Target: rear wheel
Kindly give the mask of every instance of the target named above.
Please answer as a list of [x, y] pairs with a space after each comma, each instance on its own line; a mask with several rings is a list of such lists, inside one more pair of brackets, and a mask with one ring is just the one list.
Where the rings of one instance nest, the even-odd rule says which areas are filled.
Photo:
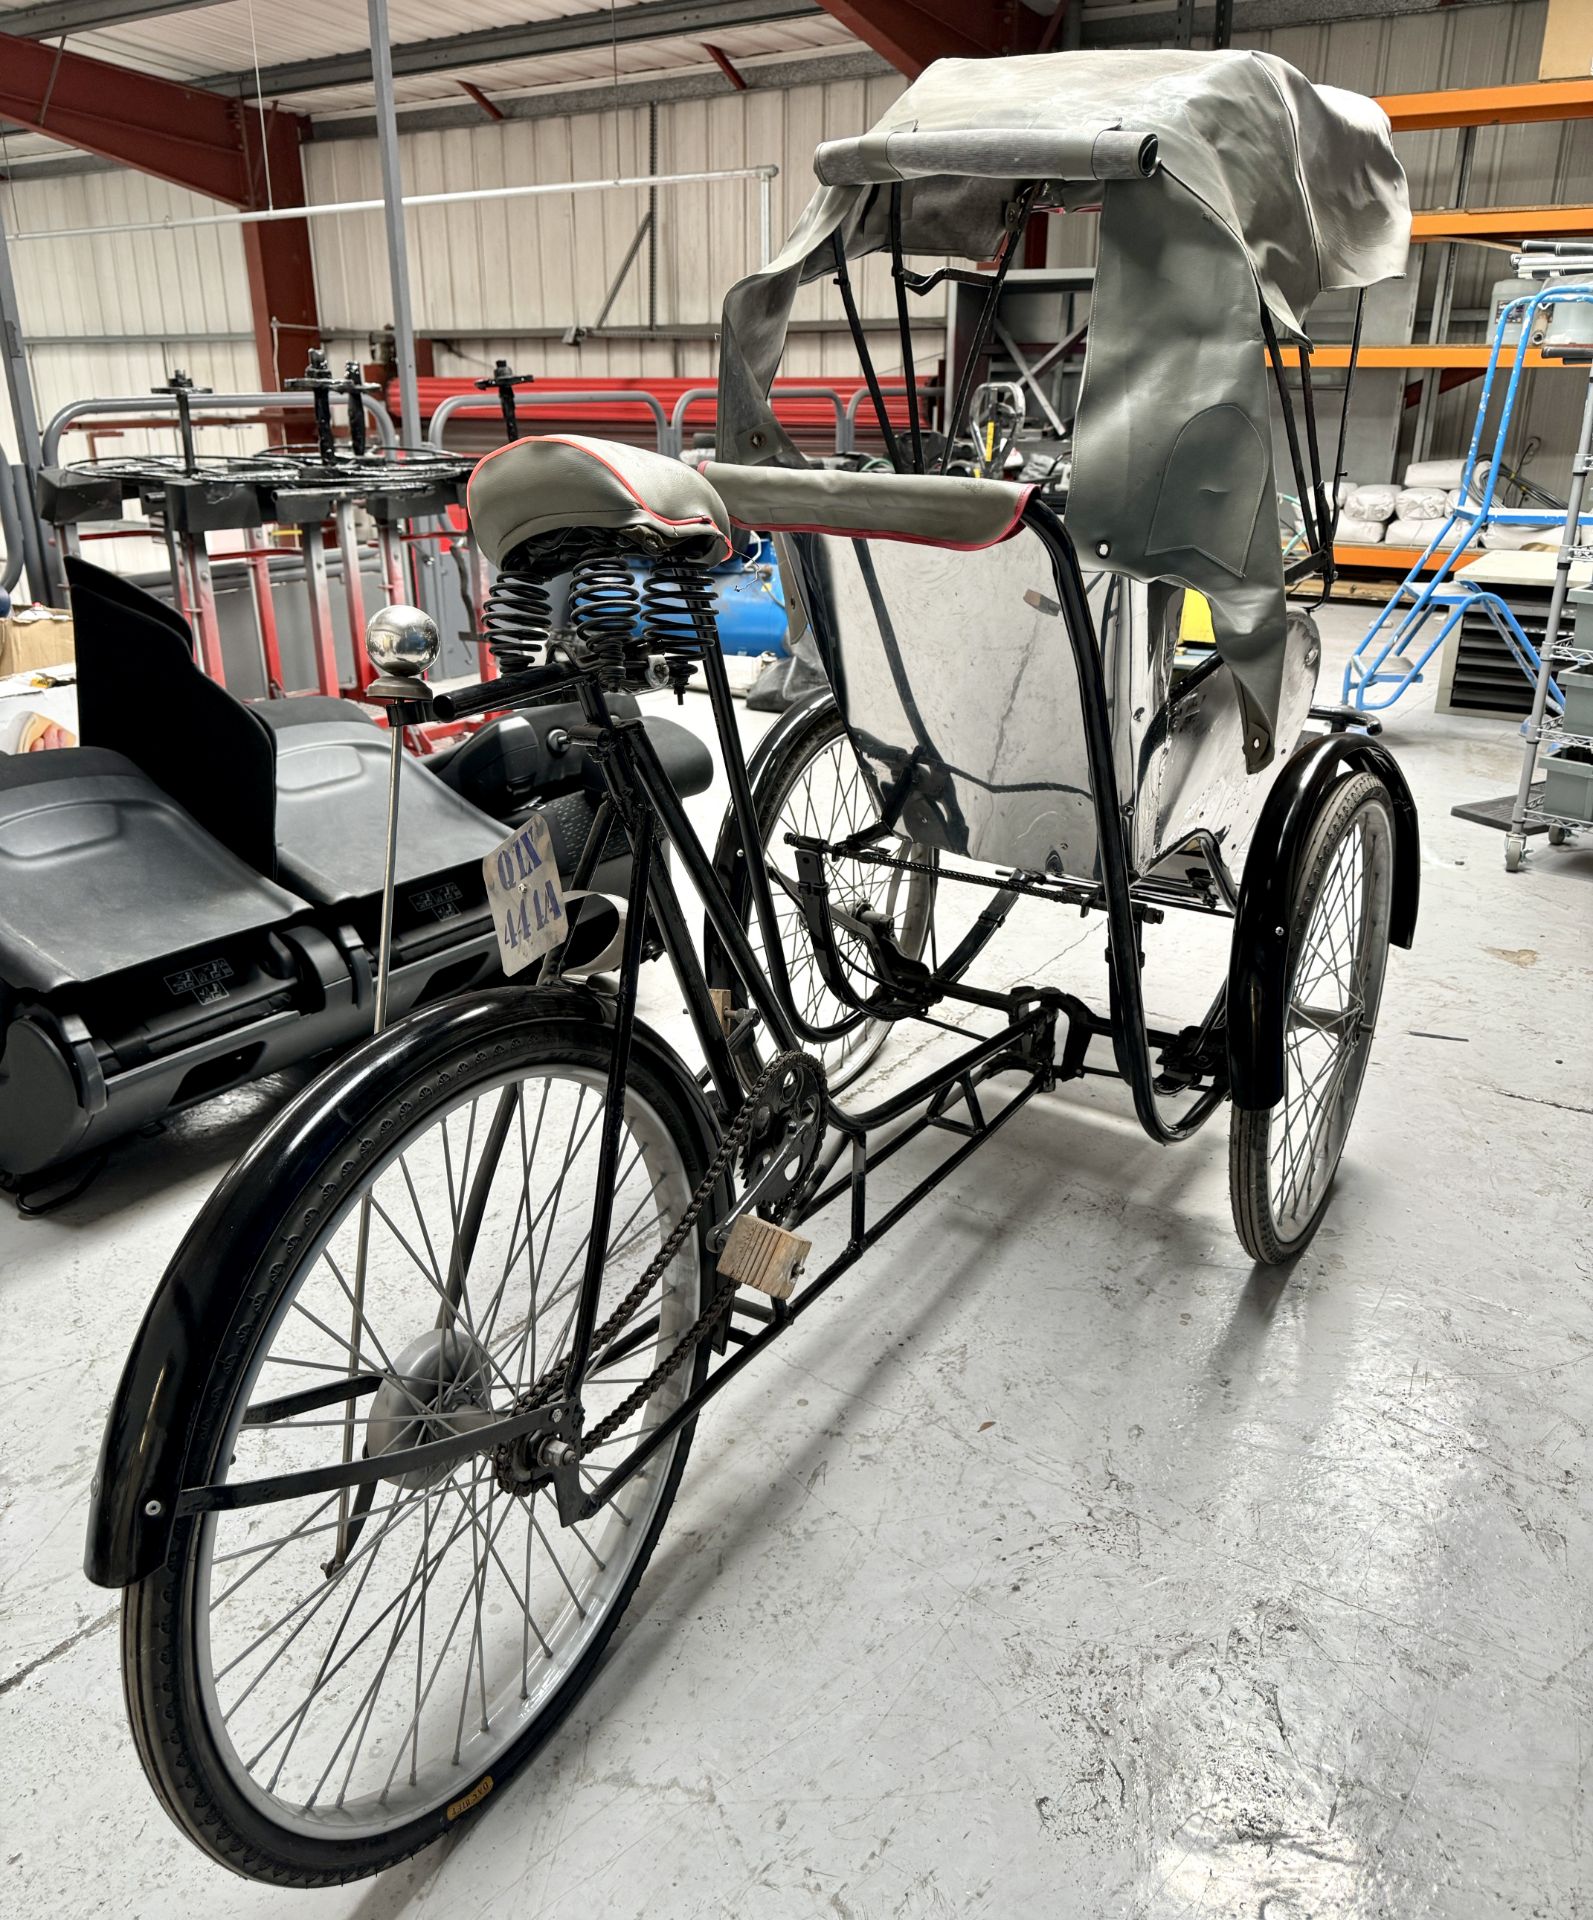
[[[178, 1520], [165, 1565], [126, 1594], [121, 1637], [125, 1692], [141, 1760], [168, 1812], [197, 1846], [247, 1877], [301, 1887], [377, 1873], [460, 1823], [533, 1756], [585, 1688], [638, 1582], [669, 1512], [690, 1443], [685, 1426], [586, 1523], [561, 1528], [550, 1492], [490, 1453], [375, 1483], [373, 1499], [344, 1490]], [[341, 1142], [318, 1167], [287, 1164], [254, 1218], [238, 1219], [233, 1244], [264, 1246], [251, 1271], [215, 1277], [239, 1296], [234, 1326], [192, 1411], [188, 1484], [249, 1480], [412, 1447], [501, 1419], [566, 1353], [588, 1240], [610, 1033], [598, 1020], [541, 1017], [462, 1045], [362, 1110], [341, 1068], [331, 1094], [312, 1087], [303, 1100], [337, 1100]], [[599, 1326], [660, 1252], [707, 1166], [689, 1095], [637, 1051], [627, 1098]], [[663, 1381], [652, 1373], [698, 1316], [705, 1286], [700, 1224], [591, 1363], [580, 1388], [587, 1434], [641, 1390], [646, 1395], [580, 1468], [587, 1487], [680, 1405], [708, 1360], [702, 1344]]]
[[[790, 979], [793, 1011], [814, 1025], [841, 1029], [834, 1038], [808, 1048], [821, 1062], [832, 1093], [854, 1081], [876, 1057], [893, 1023], [850, 1009], [830, 991], [819, 972], [814, 947], [794, 897], [795, 865], [785, 836], [794, 832], [836, 841], [879, 820], [878, 798], [872, 781], [855, 752], [835, 701], [822, 701], [760, 771], [754, 791], [761, 843], [770, 878], [779, 937]], [[934, 873], [873, 866], [845, 860], [828, 862], [833, 904], [843, 912], [865, 903], [892, 919], [899, 947], [911, 958], [921, 958], [929, 941], [935, 900]], [[854, 989], [864, 995], [874, 987], [861, 946], [839, 927], [836, 942]], [[740, 875], [732, 893], [755, 952], [762, 961], [766, 946], [745, 875]], [[904, 838], [882, 841], [882, 850], [933, 865], [933, 852]], [[733, 989], [736, 1005], [746, 1001], [740, 984]], [[765, 1058], [770, 1050], [765, 1039], [759, 1054]]]
[[1291, 1260], [1305, 1248], [1322, 1220], [1357, 1101], [1376, 1024], [1389, 940], [1395, 821], [1387, 791], [1375, 775], [1357, 774], [1332, 789], [1309, 836], [1300, 865], [1290, 920], [1283, 1098], [1270, 1110], [1233, 1109], [1230, 1139], [1230, 1186], [1234, 1219], [1240, 1239], [1254, 1260], [1272, 1265]]

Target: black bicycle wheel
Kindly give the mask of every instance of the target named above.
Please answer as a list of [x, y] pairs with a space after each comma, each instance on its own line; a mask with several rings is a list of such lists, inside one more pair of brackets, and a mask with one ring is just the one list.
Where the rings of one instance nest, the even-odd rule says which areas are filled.
[[[821, 1061], [832, 1093], [854, 1081], [877, 1056], [893, 1022], [848, 1009], [830, 990], [819, 973], [812, 941], [789, 888], [795, 883], [794, 861], [784, 836], [795, 831], [834, 841], [868, 826], [879, 818], [877, 795], [868, 774], [854, 750], [835, 701], [821, 701], [760, 770], [754, 789], [761, 844], [770, 874], [780, 941], [791, 983], [794, 1011], [817, 1026], [840, 1028], [838, 1036], [808, 1048]], [[921, 957], [931, 936], [936, 890], [934, 874], [835, 861], [828, 863], [835, 905], [843, 910], [865, 903], [893, 919], [899, 945], [912, 959]], [[744, 871], [732, 889], [733, 898], [760, 961], [765, 951], [763, 936]], [[866, 994], [873, 986], [862, 949], [842, 930], [836, 941], [855, 989]], [[884, 842], [885, 849], [933, 865], [933, 852], [904, 839]], [[746, 1004], [739, 982], [733, 990], [734, 1005]]]
[[1277, 1265], [1297, 1257], [1320, 1226], [1355, 1109], [1376, 1025], [1388, 950], [1395, 827], [1388, 791], [1374, 775], [1358, 774], [1333, 787], [1321, 809], [1300, 862], [1289, 926], [1289, 970], [1282, 1100], [1272, 1110], [1233, 1109], [1230, 1133], [1230, 1185], [1233, 1214], [1239, 1237], [1254, 1260]]
[[[141, 1761], [167, 1811], [196, 1845], [242, 1875], [285, 1886], [332, 1884], [380, 1871], [468, 1819], [535, 1754], [587, 1685], [651, 1555], [672, 1503], [690, 1442], [688, 1424], [586, 1523], [561, 1529], [549, 1490], [523, 1491], [490, 1452], [444, 1470], [382, 1479], [368, 1501], [344, 1491], [178, 1520], [164, 1566], [125, 1594], [121, 1646], [126, 1699]], [[499, 1419], [566, 1351], [589, 1230], [610, 1032], [596, 1012], [570, 1014], [571, 996], [505, 989], [487, 1019], [361, 1104], [358, 1090], [404, 1030], [374, 1038], [294, 1103], [210, 1205], [229, 1215], [230, 1243], [264, 1248], [249, 1270], [215, 1274], [239, 1304], [192, 1409], [189, 1484], [258, 1478], [412, 1446]], [[707, 1167], [702, 1109], [661, 1050], [633, 1055], [599, 1324], [659, 1252]], [[708, 1362], [704, 1344], [661, 1383], [651, 1373], [700, 1313], [706, 1277], [699, 1222], [626, 1325], [596, 1350], [580, 1390], [587, 1432], [641, 1387], [652, 1390], [581, 1467], [589, 1489], [637, 1438], [675, 1411]], [[304, 1135], [307, 1105], [336, 1120], [319, 1164], [295, 1164], [278, 1144]], [[240, 1218], [237, 1194], [264, 1195]], [[359, 1374], [358, 1397], [334, 1389]]]

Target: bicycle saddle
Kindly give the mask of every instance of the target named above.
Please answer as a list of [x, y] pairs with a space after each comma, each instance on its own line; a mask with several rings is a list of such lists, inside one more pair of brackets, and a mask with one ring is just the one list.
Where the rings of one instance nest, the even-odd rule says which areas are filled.
[[526, 543], [554, 553], [566, 548], [571, 530], [610, 530], [647, 555], [668, 554], [702, 564], [716, 564], [730, 557], [729, 517], [717, 493], [692, 467], [653, 451], [577, 434], [523, 437], [484, 456], [470, 480], [467, 499], [470, 520], [481, 551], [498, 567]]

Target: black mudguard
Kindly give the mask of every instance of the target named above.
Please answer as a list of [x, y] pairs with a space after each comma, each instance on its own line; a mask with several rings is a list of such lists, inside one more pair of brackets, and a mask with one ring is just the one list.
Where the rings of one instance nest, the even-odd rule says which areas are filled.
[[1405, 949], [1413, 943], [1419, 903], [1420, 842], [1416, 808], [1403, 774], [1387, 749], [1363, 733], [1343, 732], [1313, 738], [1297, 749], [1282, 768], [1263, 807], [1246, 860], [1232, 942], [1227, 997], [1228, 1065], [1233, 1104], [1244, 1109], [1268, 1110], [1277, 1105], [1284, 1091], [1284, 1048], [1289, 953], [1287, 933], [1300, 860], [1317, 814], [1337, 782], [1359, 771], [1381, 779], [1393, 804], [1395, 843], [1390, 909], [1390, 940]]
[[[614, 1002], [589, 988], [563, 985], [489, 989], [420, 1011], [357, 1047], [285, 1108], [229, 1172], [188, 1232], [159, 1284], [130, 1351], [105, 1428], [92, 1490], [85, 1558], [86, 1577], [100, 1586], [123, 1588], [154, 1572], [166, 1558], [188, 1457], [190, 1421], [217, 1354], [228, 1337], [241, 1293], [298, 1193], [373, 1109], [457, 1048], [498, 1038], [512, 1025], [575, 1019], [613, 1026]], [[680, 1057], [655, 1032], [638, 1022], [632, 1046], [657, 1071], [677, 1077], [684, 1107], [698, 1118], [704, 1158], [716, 1149], [720, 1131], [706, 1097]]]

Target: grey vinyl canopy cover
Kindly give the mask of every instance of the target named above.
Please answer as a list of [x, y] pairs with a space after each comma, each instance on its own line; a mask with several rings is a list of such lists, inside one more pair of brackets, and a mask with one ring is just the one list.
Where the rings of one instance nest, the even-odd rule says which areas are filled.
[[1382, 109], [1369, 97], [1311, 83], [1281, 58], [1253, 51], [1105, 51], [934, 62], [863, 137], [823, 144], [814, 158], [820, 185], [778, 256], [730, 289], [722, 314], [718, 457], [745, 464], [807, 464], [775, 419], [768, 398], [799, 287], [834, 271], [834, 235], [852, 258], [889, 246], [889, 186], [900, 181], [903, 252], [981, 260], [996, 253], [1021, 186], [1044, 180], [1040, 205], [1101, 205], [1098, 263], [1065, 520], [1086, 559], [1141, 580], [1174, 580], [1209, 597], [1218, 651], [1236, 676], [1244, 703], [1246, 759], [1253, 771], [1272, 758], [1286, 622], [1261, 301], [1281, 339], [1309, 343], [1305, 319], [1319, 292], [1365, 286], [1404, 272], [1411, 228], [1407, 187]]

